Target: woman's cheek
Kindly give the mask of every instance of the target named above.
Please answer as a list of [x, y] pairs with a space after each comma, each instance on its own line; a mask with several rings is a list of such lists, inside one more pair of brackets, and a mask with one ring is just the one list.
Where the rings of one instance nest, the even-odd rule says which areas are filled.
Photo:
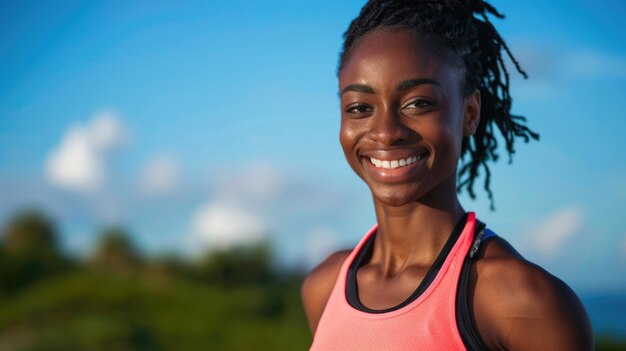
[[341, 124], [340, 133], [340, 143], [342, 147], [345, 157], [348, 163], [354, 171], [358, 174], [358, 169], [359, 161], [356, 148], [360, 137], [363, 134], [360, 127], [360, 124], [354, 121], [346, 120], [348, 121], [343, 120]]
[[351, 121], [347, 120], [343, 120], [341, 123], [340, 132], [340, 143], [347, 156], [352, 150], [357, 141], [358, 137], [358, 126]]

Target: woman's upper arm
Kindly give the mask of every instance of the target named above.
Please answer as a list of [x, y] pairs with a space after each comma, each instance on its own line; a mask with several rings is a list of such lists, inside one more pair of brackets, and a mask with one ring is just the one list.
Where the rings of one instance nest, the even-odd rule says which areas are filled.
[[495, 240], [487, 249], [484, 257], [477, 262], [474, 279], [475, 283], [473, 308], [476, 324], [483, 339], [490, 348], [515, 351], [538, 350], [593, 350], [593, 336], [589, 319], [581, 302], [569, 286], [540, 267], [523, 259], [507, 242]]
[[566, 284], [539, 267], [527, 261], [515, 259], [507, 259], [493, 265], [492, 269], [484, 270], [476, 287], [474, 305], [474, 314], [481, 319], [478, 324], [481, 333], [493, 348], [515, 351], [546, 350], [565, 350], [572, 351], [593, 349], [593, 338], [589, 319], [578, 297]]
[[338, 251], [330, 255], [321, 263], [312, 270], [305, 278], [301, 286], [301, 298], [312, 333], [314, 334], [320, 319], [331, 293], [340, 269], [342, 263], [345, 258], [350, 252], [350, 250]]
[[582, 304], [574, 292], [565, 283], [545, 272], [546, 276], [536, 278], [535, 284], [539, 287], [522, 300], [518, 310], [526, 309], [523, 317], [512, 321], [509, 333], [510, 350], [593, 350], [593, 337], [590, 322]]

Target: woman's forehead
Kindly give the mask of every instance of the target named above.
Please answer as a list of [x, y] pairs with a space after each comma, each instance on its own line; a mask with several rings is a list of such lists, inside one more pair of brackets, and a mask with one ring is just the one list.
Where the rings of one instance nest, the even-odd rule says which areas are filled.
[[459, 71], [457, 66], [453, 65], [447, 60], [442, 58], [440, 51], [432, 41], [419, 38], [408, 31], [396, 29], [381, 29], [363, 36], [354, 46], [345, 65], [339, 74], [340, 90], [344, 85], [359, 83], [382, 85], [393, 85], [408, 79], [425, 78], [433, 79], [441, 82], [444, 87], [459, 84]]

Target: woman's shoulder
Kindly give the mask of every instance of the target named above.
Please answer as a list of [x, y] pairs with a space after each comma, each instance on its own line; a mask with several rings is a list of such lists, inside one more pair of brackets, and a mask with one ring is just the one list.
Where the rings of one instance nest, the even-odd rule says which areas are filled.
[[493, 348], [512, 349], [550, 349], [585, 350], [592, 349], [592, 335], [589, 321], [581, 302], [571, 288], [562, 281], [539, 266], [525, 259], [502, 237], [496, 236], [485, 242], [478, 254], [478, 259], [472, 273], [472, 282], [474, 287], [473, 308], [476, 324], [484, 341]]
[[309, 323], [310, 328], [314, 333], [336, 281], [338, 275], [342, 264], [352, 250], [341, 250], [328, 255], [327, 258], [310, 271], [305, 278], [301, 286], [301, 295], [302, 301]]
[[342, 263], [351, 252], [351, 250], [340, 250], [330, 254], [307, 274], [302, 284], [303, 295], [310, 295], [313, 293], [317, 293], [332, 289], [340, 270]]

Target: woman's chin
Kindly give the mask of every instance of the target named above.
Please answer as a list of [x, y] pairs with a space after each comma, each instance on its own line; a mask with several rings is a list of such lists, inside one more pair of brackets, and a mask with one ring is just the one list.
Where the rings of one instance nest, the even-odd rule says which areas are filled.
[[408, 190], [408, 189], [371, 189], [373, 197], [376, 202], [390, 206], [398, 207], [406, 205], [415, 202], [418, 197], [416, 194], [415, 189]]

